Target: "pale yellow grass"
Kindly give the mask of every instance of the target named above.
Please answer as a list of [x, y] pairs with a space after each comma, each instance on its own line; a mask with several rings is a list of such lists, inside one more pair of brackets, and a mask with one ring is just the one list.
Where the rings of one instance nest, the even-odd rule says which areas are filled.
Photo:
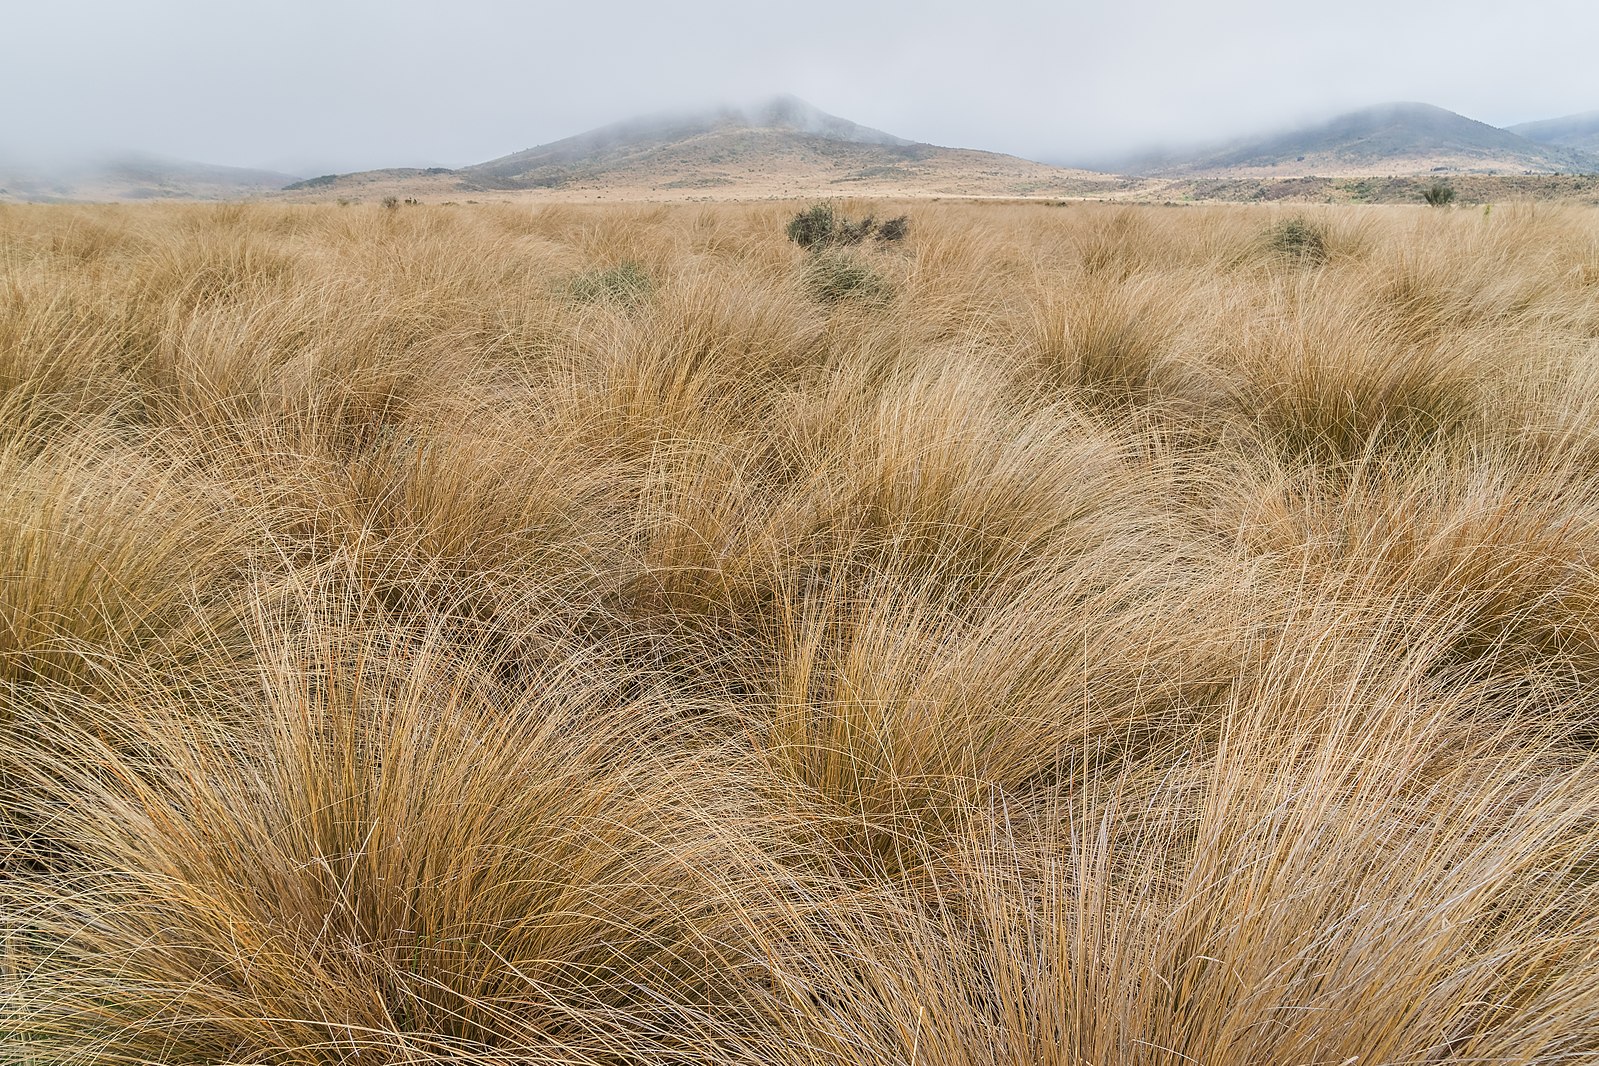
[[784, 240], [785, 206], [583, 208], [571, 205], [0, 208], [0, 1063], [368, 1063], [1124, 1064], [1576, 1063], [1599, 1058], [1599, 215], [1578, 210], [1335, 210], [1305, 214], [1317, 253], [1285, 246], [1272, 210], [924, 204], [908, 238], [821, 261]]

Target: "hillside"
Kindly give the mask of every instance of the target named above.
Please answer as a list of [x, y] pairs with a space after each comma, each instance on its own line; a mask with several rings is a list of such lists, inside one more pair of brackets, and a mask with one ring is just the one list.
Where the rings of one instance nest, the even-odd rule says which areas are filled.
[[1599, 158], [1563, 145], [1536, 141], [1426, 103], [1392, 103], [1343, 114], [1325, 122], [1223, 145], [1132, 160], [1124, 166], [1128, 172], [1155, 175], [1219, 176], [1350, 175], [1399, 175], [1438, 172], [1483, 173], [1557, 173], [1599, 171]]
[[547, 194], [557, 198], [720, 199], [818, 195], [1109, 195], [1128, 183], [1109, 175], [1066, 169], [1002, 154], [919, 143], [824, 112], [794, 97], [781, 95], [753, 108], [719, 108], [702, 112], [662, 114], [627, 120], [450, 172], [364, 172], [317, 180], [290, 191], [295, 197], [402, 195]]
[[[1274, 176], [1221, 174], [1150, 179], [1140, 197], [1145, 200], [1226, 203], [1423, 204], [1423, 191], [1440, 177], [1434, 174], [1317, 176]], [[1515, 202], [1558, 202], [1599, 206], [1599, 173], [1573, 174], [1505, 174], [1471, 173], [1446, 175], [1446, 181], [1460, 206]]]
[[389, 168], [303, 178], [273, 171], [221, 166], [144, 154], [39, 166], [0, 157], [0, 201], [80, 202], [158, 200], [230, 200], [262, 196], [298, 201], [424, 200], [684, 201], [862, 197], [1096, 198], [1136, 201], [1287, 200], [1322, 202], [1412, 202], [1415, 181], [1446, 175], [1460, 183], [1461, 197], [1485, 202], [1524, 197], [1593, 202], [1589, 178], [1599, 173], [1599, 111], [1501, 129], [1428, 104], [1387, 104], [1273, 134], [1074, 167], [1053, 165], [992, 152], [922, 143], [829, 114], [793, 96], [777, 96], [757, 105], [639, 116], [461, 168]]
[[211, 164], [144, 153], [135, 153], [100, 159], [43, 163], [0, 160], [0, 199], [43, 202], [93, 202], [165, 199], [225, 200], [274, 192], [298, 180], [298, 176], [273, 171]]
[[827, 114], [793, 97], [778, 97], [755, 109], [722, 108], [707, 112], [662, 114], [630, 119], [462, 169], [463, 179], [489, 187], [548, 187], [583, 177], [659, 164], [662, 160], [707, 162], [716, 165], [745, 154], [737, 143], [756, 133], [767, 135], [768, 141], [788, 139], [835, 153], [849, 149], [915, 149], [913, 142]]
[[1506, 129], [1536, 143], [1561, 146], [1587, 152], [1599, 153], [1599, 110], [1545, 120], [1523, 123], [1507, 127]]

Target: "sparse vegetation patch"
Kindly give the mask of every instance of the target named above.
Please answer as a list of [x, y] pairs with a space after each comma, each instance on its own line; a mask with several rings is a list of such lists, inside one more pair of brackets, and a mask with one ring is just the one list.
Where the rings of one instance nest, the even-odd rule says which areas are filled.
[[812, 296], [823, 303], [834, 304], [846, 300], [880, 301], [891, 294], [891, 287], [882, 276], [858, 256], [836, 250], [819, 253], [807, 262], [804, 275], [806, 286]]
[[579, 302], [608, 300], [626, 305], [631, 305], [647, 297], [652, 289], [652, 281], [646, 269], [636, 261], [627, 260], [613, 266], [581, 273], [570, 283], [570, 291]]
[[1302, 216], [1294, 216], [1276, 223], [1266, 233], [1266, 243], [1270, 250], [1279, 257], [1306, 265], [1320, 265], [1328, 260], [1327, 236], [1323, 227]]
[[1424, 200], [1429, 206], [1438, 207], [1446, 206], [1453, 202], [1456, 196], [1455, 190], [1447, 183], [1439, 181], [1434, 181], [1423, 187], [1421, 195]]
[[858, 245], [875, 234], [878, 240], [888, 242], [903, 240], [909, 230], [909, 218], [903, 214], [880, 223], [872, 214], [859, 219], [851, 219], [831, 203], [819, 202], [798, 213], [789, 222], [785, 230], [789, 239], [802, 247], [813, 251]]
[[284, 186], [284, 191], [295, 191], [306, 190], [330, 186], [337, 183], [340, 176], [336, 174], [327, 174], [303, 180]]

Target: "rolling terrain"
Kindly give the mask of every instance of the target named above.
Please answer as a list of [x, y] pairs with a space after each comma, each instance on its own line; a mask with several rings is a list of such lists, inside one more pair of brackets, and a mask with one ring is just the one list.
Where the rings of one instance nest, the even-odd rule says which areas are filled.
[[1509, 131], [1541, 144], [1560, 146], [1591, 153], [1599, 153], [1599, 111], [1590, 111], [1584, 113], [1519, 124], [1507, 127]]
[[85, 202], [157, 200], [232, 200], [274, 192], [299, 179], [295, 176], [274, 171], [217, 165], [142, 153], [129, 153], [108, 158], [43, 164], [0, 159], [0, 201], [61, 202]]
[[1574, 120], [1549, 133], [1546, 144], [1425, 104], [1394, 104], [1360, 110], [1316, 125], [1224, 145], [1098, 164], [1106, 170], [1055, 167], [1009, 156], [916, 143], [824, 113], [792, 97], [779, 97], [758, 107], [634, 119], [453, 171], [372, 171], [317, 179], [290, 188], [283, 195], [299, 199], [410, 197], [433, 199], [638, 200], [648, 201], [879, 197], [1089, 198], [1134, 201], [1279, 201], [1341, 203], [1415, 203], [1424, 182], [1442, 176], [1454, 181], [1463, 204], [1533, 198], [1591, 203], [1599, 194], [1599, 157], [1551, 138], [1576, 137], [1583, 127]]
[[308, 199], [341, 196], [517, 197], [555, 199], [751, 199], [811, 196], [1105, 196], [1126, 190], [1128, 183], [1112, 175], [1060, 168], [1001, 154], [913, 142], [823, 112], [791, 96], [779, 96], [750, 109], [722, 108], [704, 112], [658, 115], [629, 120], [449, 172], [377, 171], [331, 176], [287, 189], [286, 195]]
[[1529, 198], [1589, 203], [1594, 199], [1592, 176], [1599, 173], [1599, 112], [1500, 129], [1427, 104], [1391, 104], [1349, 113], [1326, 122], [1234, 142], [1101, 162], [1102, 170], [1056, 166], [997, 153], [919, 143], [828, 114], [792, 96], [777, 96], [757, 106], [644, 116], [460, 168], [389, 168], [298, 179], [290, 175], [141, 156], [47, 168], [0, 165], [0, 200], [65, 201], [278, 198], [300, 202], [385, 200], [686, 201], [875, 197], [922, 199], [944, 197], [1185, 201], [1416, 202], [1422, 182], [1442, 177], [1455, 183], [1463, 203]]

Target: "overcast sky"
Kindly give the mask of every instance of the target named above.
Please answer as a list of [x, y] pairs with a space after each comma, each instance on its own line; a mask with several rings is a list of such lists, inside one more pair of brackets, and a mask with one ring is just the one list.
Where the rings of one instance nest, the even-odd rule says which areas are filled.
[[1143, 0], [1140, 4], [831, 0], [776, 4], [742, 0], [421, 3], [411, 0], [0, 0], [0, 155], [132, 148], [217, 163], [273, 167], [301, 174], [397, 165], [461, 165], [481, 161], [639, 113], [793, 92], [826, 111], [917, 140], [1067, 162], [1131, 148], [1243, 134], [1344, 108], [1394, 100], [1424, 100], [1497, 125], [1599, 108], [1599, 0], [1342, 0], [1334, 4], [1297, 4], [1283, 0]]

